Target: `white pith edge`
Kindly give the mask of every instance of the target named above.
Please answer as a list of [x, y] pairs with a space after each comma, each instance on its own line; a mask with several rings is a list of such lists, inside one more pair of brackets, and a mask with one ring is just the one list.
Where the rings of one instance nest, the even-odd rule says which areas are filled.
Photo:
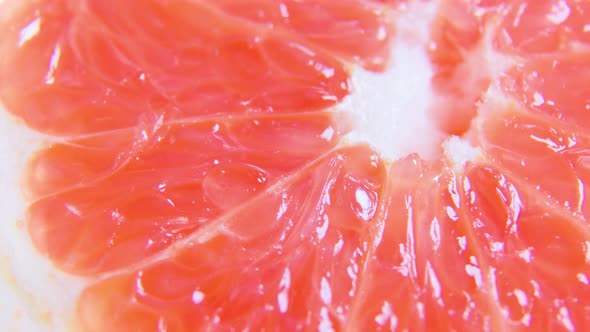
[[26, 128], [3, 110], [0, 110], [0, 129], [4, 135], [0, 143], [0, 187], [1, 193], [0, 208], [2, 215], [0, 226], [0, 323], [4, 331], [67, 331], [72, 317], [74, 300], [78, 295], [83, 283], [77, 278], [65, 275], [54, 268], [45, 258], [38, 254], [32, 245], [23, 223], [26, 203], [20, 188], [22, 172], [28, 157], [41, 143], [42, 138]]

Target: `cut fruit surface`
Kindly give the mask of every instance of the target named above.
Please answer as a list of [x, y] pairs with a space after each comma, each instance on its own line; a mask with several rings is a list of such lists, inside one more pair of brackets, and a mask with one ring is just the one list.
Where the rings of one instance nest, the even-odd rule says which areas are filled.
[[[171, 330], [205, 329], [209, 326], [219, 329], [278, 329], [291, 330], [327, 326], [341, 328], [355, 294], [366, 245], [363, 235], [367, 232], [377, 211], [385, 173], [383, 165], [374, 153], [365, 147], [355, 147], [330, 154], [296, 174], [279, 188], [267, 191], [201, 231], [196, 232], [151, 262], [146, 262], [137, 270], [105, 279], [87, 289], [81, 296], [79, 309], [84, 325], [95, 329], [132, 330], [140, 326], [148, 330], [156, 330], [162, 326]], [[349, 202], [347, 207], [341, 202]]]
[[393, 25], [389, 23], [392, 18], [391, 11], [387, 8], [366, 2], [352, 0], [312, 1], [297, 1], [293, 0], [274, 2], [262, 0], [251, 1], [242, 0], [238, 1], [225, 0], [217, 1], [213, 4], [230, 15], [245, 18], [257, 23], [271, 26], [275, 29], [285, 28], [308, 40], [312, 43], [330, 51], [344, 59], [362, 64], [366, 69], [381, 70], [386, 67], [389, 56], [389, 46], [393, 32]]
[[475, 116], [476, 105], [481, 95], [504, 70], [521, 61], [523, 57], [542, 56], [552, 59], [556, 54], [571, 56], [578, 53], [588, 53], [588, 43], [590, 36], [590, 26], [587, 21], [590, 9], [587, 1], [573, 0], [532, 1], [526, 0], [491, 1], [479, 0], [440, 0], [438, 14], [433, 22], [431, 39], [428, 47], [430, 56], [435, 67], [434, 89], [444, 94], [433, 110], [433, 116], [439, 120], [441, 128], [454, 134], [462, 134], [469, 129], [471, 119]]
[[[330, 52], [318, 48], [310, 49], [294, 34], [231, 18], [208, 5], [180, 1], [168, 4], [159, 1], [137, 2], [114, 2], [53, 0], [45, 2], [34, 11], [26, 11], [1, 29], [4, 37], [0, 47], [5, 55], [0, 66], [0, 82], [4, 82], [0, 94], [7, 109], [22, 117], [33, 128], [52, 134], [67, 135], [88, 133], [127, 127], [141, 123], [145, 117], [161, 114], [177, 117], [249, 112], [297, 112], [321, 109], [333, 105], [348, 93], [348, 78], [343, 65]], [[20, 77], [18, 83], [10, 81], [14, 77]]]
[[[75, 331], [316, 330], [324, 331], [399, 330], [549, 330], [590, 330], [590, 208], [587, 197], [590, 174], [590, 97], [589, 2], [566, 0], [492, 0], [386, 1], [344, 0], [168, 1], [30, 0], [17, 4], [0, 1], [7, 14], [0, 14], [0, 100], [8, 112], [45, 138], [25, 167], [23, 186], [28, 202], [23, 228], [28, 242], [60, 275], [73, 276], [83, 286], [76, 288], [69, 327]], [[427, 26], [413, 30], [416, 21]]]
[[[82, 274], [102, 272], [125, 266], [170, 245], [253, 198], [278, 181], [330, 150], [347, 129], [342, 116], [333, 116], [329, 112], [305, 115], [256, 117], [163, 123], [154, 128], [121, 130], [55, 144], [40, 152], [31, 162], [29, 187], [35, 200], [29, 209], [29, 230], [40, 251], [46, 253], [61, 269]], [[267, 145], [271, 138], [274, 144]]]
[[[430, 168], [415, 158], [409, 158], [399, 162], [391, 169], [390, 182], [389, 211], [376, 249], [369, 258], [364, 281], [359, 288], [362, 300], [354, 319], [354, 328], [397, 330], [427, 330], [435, 326], [444, 330], [469, 330], [485, 328], [492, 330], [529, 328], [535, 330], [548, 328], [566, 331], [571, 326], [586, 327], [588, 322], [586, 311], [590, 301], [586, 279], [589, 268], [586, 258], [587, 225], [573, 218], [551, 212], [552, 208], [539, 202], [538, 197], [526, 197], [527, 190], [513, 183], [498, 170], [490, 166], [470, 164], [459, 175], [446, 166]], [[567, 318], [558, 319], [562, 314]]]
[[590, 53], [585, 53], [553, 57], [543, 57], [529, 61], [520, 66], [511, 69], [509, 73], [501, 82], [504, 91], [517, 100], [527, 109], [552, 118], [548, 121], [558, 121], [557, 126], [568, 126], [577, 132], [586, 133], [590, 125], [588, 117], [590, 106], [589, 88], [583, 82], [590, 80], [590, 69], [588, 65], [590, 58]]

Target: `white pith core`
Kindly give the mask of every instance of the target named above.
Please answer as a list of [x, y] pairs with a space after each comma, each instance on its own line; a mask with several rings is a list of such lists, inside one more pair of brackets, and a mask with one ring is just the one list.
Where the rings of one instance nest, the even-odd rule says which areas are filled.
[[417, 153], [426, 158], [432, 158], [436, 156], [444, 135], [437, 127], [429, 113], [434, 94], [430, 82], [434, 72], [424, 46], [428, 41], [430, 22], [436, 10], [436, 2], [429, 3], [415, 3], [403, 9], [403, 14], [396, 16], [396, 37], [393, 44], [389, 66], [384, 73], [375, 73], [357, 68], [351, 75], [352, 85], [352, 93], [339, 107], [346, 111], [351, 111], [354, 115], [355, 130], [346, 138], [352, 142], [364, 141], [371, 144], [388, 160], [393, 161], [411, 153]]
[[[427, 159], [436, 157], [441, 150], [441, 145], [446, 135], [439, 130], [429, 114], [430, 103], [435, 99], [430, 84], [433, 71], [424, 47], [429, 33], [430, 21], [436, 9], [436, 3], [417, 2], [405, 10], [402, 16], [396, 17], [397, 35], [392, 52], [391, 67], [384, 73], [373, 73], [355, 67], [351, 77], [353, 92], [337, 109], [353, 112], [355, 120], [355, 130], [345, 138], [346, 143], [368, 142], [388, 160], [393, 161], [415, 151]], [[0, 323], [4, 331], [67, 331], [72, 317], [74, 303], [83, 285], [83, 280], [60, 273], [34, 249], [22, 224], [25, 208], [25, 201], [20, 189], [20, 179], [28, 157], [41, 144], [42, 138], [26, 128], [3, 110], [0, 104], [0, 129], [4, 137], [0, 142], [0, 196], [0, 208], [2, 212], [0, 231]], [[458, 138], [450, 138], [442, 146], [446, 155], [455, 167], [460, 167], [465, 161], [477, 158], [479, 152]]]

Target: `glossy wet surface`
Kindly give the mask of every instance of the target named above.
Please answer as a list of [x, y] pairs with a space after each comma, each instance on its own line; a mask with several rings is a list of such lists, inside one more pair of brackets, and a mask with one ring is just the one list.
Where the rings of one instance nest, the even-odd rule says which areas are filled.
[[[229, 329], [276, 330], [450, 329], [465, 330], [530, 329], [585, 330], [590, 324], [589, 262], [590, 244], [585, 185], [588, 181], [588, 89], [585, 85], [589, 62], [586, 4], [582, 1], [440, 1], [431, 42], [425, 45], [437, 70], [432, 87], [443, 87], [441, 103], [433, 114], [447, 133], [465, 133], [464, 140], [481, 149], [481, 156], [458, 168], [444, 155], [427, 162], [414, 154], [396, 161], [383, 161], [379, 152], [364, 144], [342, 144], [342, 137], [355, 128], [346, 113], [333, 110], [350, 92], [350, 68], [355, 64], [377, 72], [386, 68], [397, 10], [367, 1], [255, 1], [148, 1], [140, 2], [47, 0], [23, 5], [0, 25], [0, 97], [7, 109], [36, 131], [51, 135], [50, 142], [33, 156], [26, 171], [26, 191], [30, 200], [25, 224], [34, 246], [60, 270], [86, 278], [87, 286], [77, 301], [77, 329], [93, 331]], [[459, 83], [465, 76], [477, 82], [467, 88]]]

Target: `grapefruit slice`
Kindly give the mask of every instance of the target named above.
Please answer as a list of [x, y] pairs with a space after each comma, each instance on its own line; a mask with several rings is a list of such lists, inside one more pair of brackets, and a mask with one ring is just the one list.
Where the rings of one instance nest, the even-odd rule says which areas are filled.
[[[585, 330], [590, 328], [590, 236], [586, 195], [589, 180], [588, 94], [587, 5], [585, 1], [447, 1], [418, 5], [418, 9], [436, 8], [429, 40], [419, 40], [433, 65], [433, 118], [446, 133], [463, 135], [446, 141], [441, 153], [427, 160], [415, 153], [396, 160], [384, 160], [386, 152], [350, 138], [359, 127], [340, 107], [355, 94], [352, 75], [363, 68], [387, 76], [390, 49], [397, 26], [413, 5], [389, 0], [390, 5], [348, 0], [282, 1], [99, 1], [39, 0], [10, 5], [0, 22], [0, 99], [8, 111], [47, 138], [25, 168], [27, 241], [60, 273], [75, 277], [83, 286], [76, 294], [70, 329], [79, 331], [307, 330]], [[389, 123], [376, 123], [374, 128], [389, 130]]]

